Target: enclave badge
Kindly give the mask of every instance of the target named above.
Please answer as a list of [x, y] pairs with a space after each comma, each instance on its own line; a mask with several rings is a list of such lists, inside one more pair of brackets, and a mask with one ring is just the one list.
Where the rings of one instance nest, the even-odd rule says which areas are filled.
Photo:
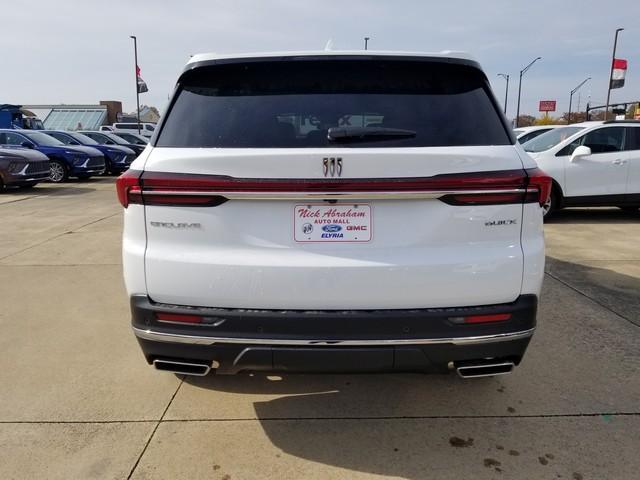
[[172, 229], [198, 229], [202, 228], [201, 223], [187, 223], [179, 222], [181, 223], [167, 222], [162, 222], [150, 221], [151, 226], [156, 227]]

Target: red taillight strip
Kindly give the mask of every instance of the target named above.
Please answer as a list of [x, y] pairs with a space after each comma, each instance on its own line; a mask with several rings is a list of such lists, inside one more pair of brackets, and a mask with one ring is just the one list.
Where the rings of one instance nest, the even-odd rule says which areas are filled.
[[143, 172], [137, 170], [129, 169], [117, 178], [116, 183], [117, 196], [120, 203], [126, 208], [127, 208], [130, 203], [142, 203], [142, 188], [140, 184], [140, 178]]
[[553, 182], [552, 178], [539, 168], [526, 169], [527, 177], [527, 192], [534, 195], [531, 198], [527, 195], [527, 202], [537, 202], [542, 206], [549, 200], [553, 186]]
[[503, 314], [484, 315], [480, 315], [468, 316], [464, 317], [464, 323], [470, 324], [479, 323], [490, 323], [495, 322], [506, 321], [511, 318], [511, 313], [505, 313]]
[[156, 317], [157, 321], [161, 322], [172, 323], [184, 323], [199, 324], [203, 322], [203, 316], [184, 314], [177, 314], [165, 313], [157, 312]]
[[451, 205], [476, 205], [521, 203], [527, 201], [533, 201], [527, 193], [529, 185], [534, 185], [533, 190], [534, 195], [541, 192], [541, 187], [534, 182], [528, 172], [520, 169], [500, 171], [445, 174], [421, 178], [313, 179], [250, 179], [211, 175], [128, 171], [117, 180], [119, 199], [125, 208], [129, 203], [143, 203], [147, 205], [216, 206], [228, 200], [294, 200], [335, 198], [344, 199], [397, 199], [438, 198]]
[[443, 174], [430, 177], [343, 179], [248, 179], [225, 176], [147, 172], [141, 176], [145, 192], [155, 190], [180, 192], [187, 190], [191, 192], [221, 193], [263, 193], [267, 192], [288, 193], [302, 192], [306, 193], [357, 192], [419, 191], [484, 190], [526, 187], [527, 177], [523, 169], [491, 172], [475, 172], [459, 174]]

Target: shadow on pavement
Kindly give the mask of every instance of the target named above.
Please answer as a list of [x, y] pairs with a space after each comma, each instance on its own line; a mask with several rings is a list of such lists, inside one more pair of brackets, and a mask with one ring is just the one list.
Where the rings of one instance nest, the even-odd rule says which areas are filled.
[[[503, 387], [497, 378], [465, 381], [453, 375], [392, 374], [383, 375], [367, 374], [354, 375], [344, 374], [286, 375], [257, 373], [231, 376], [186, 377], [185, 381], [196, 387], [243, 395], [260, 395], [261, 399], [253, 402], [256, 416], [270, 442], [285, 453], [302, 459], [355, 471], [386, 476], [415, 479], [427, 477], [433, 462], [439, 461], [432, 449], [436, 441], [438, 450], [455, 448], [449, 445], [449, 432], [428, 433], [428, 424], [420, 420], [429, 416], [440, 417], [444, 411], [452, 406], [463, 415], [470, 413], [464, 407], [472, 402], [478, 405], [489, 405], [499, 394], [495, 391]], [[469, 432], [456, 430], [455, 435], [467, 438]], [[425, 416], [425, 403], [433, 407], [433, 412]], [[278, 397], [273, 399], [264, 399], [265, 395]]]
[[632, 211], [624, 211], [616, 207], [610, 208], [570, 208], [564, 209], [554, 212], [553, 216], [544, 222], [547, 224], [563, 224], [578, 223], [583, 224], [634, 223], [640, 222], [640, 210]]
[[565, 283], [638, 326], [640, 326], [640, 278], [615, 272], [609, 269], [590, 266], [566, 261], [547, 256], [545, 269], [547, 273]]
[[30, 193], [38, 195], [63, 196], [76, 195], [80, 195], [95, 192], [97, 188], [92, 188], [99, 182], [93, 179], [86, 179], [88, 180], [69, 179], [64, 183], [60, 184], [42, 183], [29, 190]]

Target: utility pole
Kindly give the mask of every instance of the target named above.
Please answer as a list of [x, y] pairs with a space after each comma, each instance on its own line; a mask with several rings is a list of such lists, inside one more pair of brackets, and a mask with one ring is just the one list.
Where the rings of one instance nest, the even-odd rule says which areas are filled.
[[613, 74], [614, 65], [615, 61], [617, 45], [618, 36], [619, 32], [623, 31], [625, 28], [618, 28], [615, 32], [613, 51], [611, 64], [610, 73], [608, 80], [607, 97], [605, 110], [604, 115], [605, 122], [607, 119], [610, 100], [611, 88], [611, 81]]
[[517, 105], [516, 124], [516, 128], [519, 127], [519, 121], [521, 94], [522, 77], [534, 63], [542, 58], [543, 57], [537, 57], [524, 68], [519, 72], [519, 79], [518, 98]]
[[509, 81], [510, 77], [509, 74], [499, 73], [497, 75], [505, 79], [506, 81], [505, 95], [504, 104], [504, 113], [506, 117], [507, 111], [508, 92], [509, 86]]
[[570, 124], [571, 122], [572, 100], [572, 97], [574, 93], [575, 93], [587, 82], [592, 78], [590, 77], [589, 77], [584, 80], [576, 87], [570, 92], [570, 98], [568, 116], [567, 120], [567, 124]]
[[133, 39], [134, 45], [134, 53], [135, 69], [134, 67], [136, 90], [136, 107], [137, 105], [136, 113], [138, 133], [139, 135], [141, 130], [140, 125], [140, 111], [139, 96], [138, 77], [138, 73], [137, 50], [137, 36], [129, 36]]
[[368, 42], [370, 39], [370, 37], [364, 37], [364, 50], [367, 50], [368, 48]]

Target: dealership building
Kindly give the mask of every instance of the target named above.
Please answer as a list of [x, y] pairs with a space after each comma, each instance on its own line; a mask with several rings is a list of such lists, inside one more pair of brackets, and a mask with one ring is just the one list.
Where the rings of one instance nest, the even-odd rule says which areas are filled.
[[[110, 125], [117, 122], [136, 122], [135, 115], [127, 115], [122, 113], [122, 101], [101, 101], [97, 104], [88, 104], [22, 105], [22, 110], [27, 111], [43, 121], [45, 129], [56, 130], [96, 130], [103, 125]], [[156, 109], [152, 107], [141, 106], [140, 113], [140, 122], [158, 123], [159, 115]]]

